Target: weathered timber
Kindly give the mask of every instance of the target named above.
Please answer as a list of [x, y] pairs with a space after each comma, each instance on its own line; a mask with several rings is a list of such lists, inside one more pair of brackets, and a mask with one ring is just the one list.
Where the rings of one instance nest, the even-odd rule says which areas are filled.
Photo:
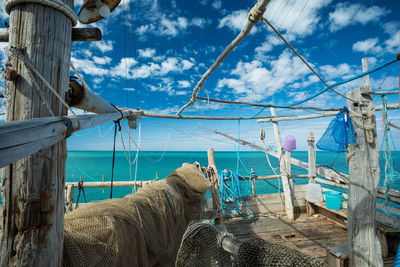
[[[112, 183], [113, 188], [114, 187], [134, 187], [136, 186], [141, 187], [146, 184], [152, 182], [150, 181], [116, 181]], [[96, 188], [107, 187], [111, 187], [111, 182], [85, 182], [80, 185], [84, 188]], [[72, 186], [74, 188], [79, 188], [79, 182], [70, 182], [66, 183], [66, 188], [68, 188], [68, 186]]]
[[[317, 118], [330, 117], [334, 116], [339, 112], [333, 111], [332, 112], [328, 112], [317, 114], [305, 115], [299, 116], [295, 115], [281, 116], [262, 118], [257, 120], [257, 122], [261, 123], [268, 122], [280, 121], [301, 120], [313, 119]], [[398, 104], [391, 104], [387, 106], [387, 110], [399, 109], [400, 105]], [[375, 111], [379, 111], [383, 110], [383, 105], [375, 107]]]
[[[100, 29], [98, 28], [72, 28], [72, 33], [71, 37], [72, 41], [100, 41], [102, 38], [102, 34]], [[0, 42], [9, 42], [9, 28], [0, 28]]]
[[386, 95], [399, 94], [399, 91], [397, 90], [393, 91], [368, 91], [362, 94], [380, 95]]
[[[277, 105], [272, 104], [264, 104], [247, 102], [229, 101], [225, 100], [215, 99], [203, 97], [197, 97], [197, 99], [202, 100], [220, 103], [230, 104], [243, 105], [247, 105], [261, 107], [269, 107], [280, 108], [275, 106]], [[286, 107], [282, 107], [282, 109], [295, 109], [308, 110], [327, 111], [339, 111], [343, 109], [341, 108], [323, 108], [313, 107], [293, 106], [290, 106]]]
[[[348, 175], [333, 170], [325, 167], [323, 166], [317, 165], [315, 166], [316, 170], [316, 174], [328, 179], [333, 180], [333, 179], [346, 183], [348, 183]], [[246, 145], [253, 148], [254, 149], [264, 152], [279, 159], [278, 153], [272, 150], [268, 149], [266, 149], [260, 146], [253, 143], [248, 142], [242, 139], [240, 141], [241, 146], [242, 145]], [[238, 143], [238, 139], [227, 134], [207, 128], [202, 125], [200, 125], [200, 127], [206, 130], [225, 137]], [[304, 169], [308, 170], [308, 163], [299, 160], [292, 157], [291, 162], [292, 164]]]
[[[216, 68], [222, 63], [225, 58], [235, 47], [239, 45], [242, 40], [250, 33], [253, 27], [256, 22], [252, 20], [249, 15], [247, 23], [243, 29], [239, 34], [224, 50], [219, 56], [213, 64], [203, 75], [196, 85], [193, 91], [190, 101], [183, 106], [181, 108], [175, 115], [180, 115], [184, 110], [194, 103], [199, 92], [207, 78], [211, 75]], [[253, 7], [262, 15], [265, 11], [266, 7], [270, 0], [261, 0]]]
[[220, 207], [219, 202], [219, 197], [218, 178], [218, 173], [214, 173], [214, 171], [217, 171], [214, 152], [213, 148], [209, 148], [207, 152], [208, 160], [208, 167], [212, 169], [211, 174], [211, 189], [213, 205], [214, 210], [219, 210]]
[[[80, 130], [88, 128], [114, 120], [121, 118], [121, 113], [109, 113], [111, 114], [87, 115], [80, 115], [76, 117], [52, 117], [40, 118], [24, 121], [13, 121], [0, 124], [0, 152], [2, 156], [0, 159], [0, 168], [31, 154], [55, 144], [60, 141], [66, 138], [68, 128], [66, 124], [66, 118], [71, 121], [71, 133]], [[128, 115], [128, 112], [123, 112], [124, 117]]]
[[394, 128], [398, 130], [400, 130], [400, 126], [394, 125], [394, 124], [389, 122], [388, 125], [389, 126]]
[[[288, 167], [285, 160], [282, 150], [281, 137], [280, 139], [279, 127], [277, 122], [273, 122], [273, 126], [275, 138], [276, 139], [277, 151], [280, 167], [280, 173], [284, 192], [285, 200], [285, 208], [287, 216], [289, 220], [294, 220], [294, 213], [292, 199], [292, 189], [293, 189], [289, 181], [288, 176], [289, 175], [288, 171]], [[271, 113], [272, 116], [276, 116], [275, 110], [272, 106], [270, 109]]]
[[[348, 93], [347, 97], [353, 101], [348, 100], [347, 106], [351, 110], [358, 114], [357, 116], [353, 115], [353, 122], [354, 130], [357, 140], [357, 145], [353, 146], [354, 154], [349, 161], [349, 179], [348, 220], [348, 231], [350, 266], [383, 266], [380, 242], [376, 233], [376, 212], [375, 208], [376, 204], [377, 190], [380, 177], [379, 160], [379, 147], [377, 137], [375, 111], [374, 104], [370, 95], [361, 93], [370, 91], [369, 81], [369, 77], [364, 76], [365, 85]], [[365, 57], [363, 60], [363, 70], [369, 69]], [[358, 120], [357, 124], [354, 120]], [[364, 119], [363, 115], [367, 116]]]
[[[64, 225], [64, 192], [66, 149], [66, 142], [53, 136], [50, 146], [42, 149], [38, 147], [32, 151], [38, 153], [15, 162], [2, 169], [2, 181], [5, 203], [0, 250], [0, 266], [60, 266], [62, 257]], [[23, 55], [29, 59], [33, 66], [58, 93], [63, 96], [68, 85], [69, 79], [69, 67], [71, 51], [72, 22], [70, 18], [51, 7], [39, 4], [29, 3], [21, 3], [13, 6], [9, 5], [10, 15], [9, 46], [23, 48]], [[41, 97], [33, 87], [28, 68], [18, 57], [10, 57], [10, 63], [20, 76], [16, 81], [8, 82], [7, 87], [9, 98], [6, 115], [7, 122], [31, 119], [50, 116], [49, 108], [57, 116], [66, 115], [66, 109], [42, 80], [36, 78], [36, 82], [42, 92]], [[66, 5], [73, 9], [73, 0], [63, 0]], [[42, 96], [49, 103], [49, 107], [43, 104]], [[10, 155], [1, 153], [3, 159]]]
[[328, 185], [333, 186], [340, 187], [338, 188], [348, 189], [349, 187], [348, 185], [344, 184], [342, 184], [331, 181], [319, 178], [314, 178], [315, 182], [317, 182]]
[[[108, 113], [112, 113], [118, 111], [115, 107], [98, 95], [89, 89], [86, 84], [81, 85], [76, 81], [71, 81], [67, 93], [68, 97], [68, 105], [77, 108], [90, 112], [101, 114]], [[82, 80], [79, 74], [72, 65], [72, 67], [76, 75]]]
[[308, 174], [309, 182], [311, 183], [315, 183], [315, 179], [316, 175], [315, 166], [316, 162], [315, 157], [315, 139], [313, 133], [314, 132], [309, 132], [308, 139], [307, 137], [308, 147]]

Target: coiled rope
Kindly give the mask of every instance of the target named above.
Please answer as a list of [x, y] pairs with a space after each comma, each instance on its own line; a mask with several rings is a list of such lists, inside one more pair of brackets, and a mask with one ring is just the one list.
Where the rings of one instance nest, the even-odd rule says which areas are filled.
[[[220, 183], [219, 192], [221, 208], [221, 211], [228, 216], [233, 216], [237, 214], [241, 215], [242, 217], [249, 218], [255, 218], [256, 216], [255, 212], [248, 206], [245, 200], [248, 194], [243, 194], [240, 187], [240, 183], [239, 179], [240, 175], [230, 170], [226, 171], [222, 171], [219, 175]], [[246, 215], [240, 211], [240, 205], [241, 203], [250, 211], [252, 215]], [[247, 193], [250, 192], [247, 187]]]

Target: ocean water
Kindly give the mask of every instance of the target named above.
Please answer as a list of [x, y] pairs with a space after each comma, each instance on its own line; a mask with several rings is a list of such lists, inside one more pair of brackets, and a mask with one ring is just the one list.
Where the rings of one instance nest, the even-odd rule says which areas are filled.
[[[207, 152], [139, 152], [137, 170], [135, 161], [129, 169], [128, 155], [121, 151], [117, 151], [115, 156], [114, 181], [125, 181], [134, 180], [136, 175], [136, 180], [154, 180], [157, 172], [159, 178], [164, 178], [171, 172], [186, 162], [192, 163], [196, 161], [203, 166], [207, 166]], [[81, 176], [84, 182], [97, 181], [101, 181], [104, 174], [104, 181], [111, 181], [112, 155], [112, 151], [69, 151], [67, 160], [66, 177], [66, 182], [74, 182], [79, 181]], [[270, 175], [274, 174], [268, 163], [265, 154], [261, 152], [239, 152], [239, 158], [236, 152], [215, 152], [216, 163], [218, 170], [229, 169], [239, 173], [240, 175], [248, 176], [248, 170], [253, 167], [258, 175]], [[345, 162], [345, 154], [317, 151], [316, 156], [316, 160], [317, 164], [333, 168], [338, 171], [348, 174], [348, 166]], [[110, 188], [85, 188], [85, 194], [87, 201], [97, 201], [110, 198]], [[257, 194], [274, 193], [278, 192], [279, 182], [276, 178], [275, 180], [263, 181], [256, 181], [256, 186]], [[122, 197], [128, 194], [132, 193], [132, 188], [113, 188], [113, 197]], [[308, 156], [307, 151], [293, 151], [291, 157], [307, 162]], [[392, 152], [393, 165], [395, 170], [400, 172], [400, 152]], [[307, 171], [298, 167], [292, 165], [292, 174], [307, 174]], [[384, 159], [382, 154], [380, 158], [381, 172], [381, 186], [383, 183], [384, 171]], [[400, 190], [400, 180], [395, 180], [391, 185], [392, 189]], [[269, 156], [271, 164], [275, 169], [278, 165], [278, 161], [275, 157]], [[307, 179], [296, 178], [294, 183], [303, 184], [307, 183]], [[134, 161], [136, 157], [136, 152], [131, 152], [131, 161]], [[75, 201], [78, 196], [77, 190], [75, 190]], [[85, 201], [81, 195], [79, 202]]]

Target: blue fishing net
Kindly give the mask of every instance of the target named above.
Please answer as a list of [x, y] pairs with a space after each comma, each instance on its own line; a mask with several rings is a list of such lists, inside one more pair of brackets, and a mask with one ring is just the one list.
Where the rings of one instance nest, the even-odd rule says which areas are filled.
[[342, 111], [339, 112], [336, 116], [330, 123], [327, 129], [323, 135], [317, 143], [317, 148], [321, 150], [325, 150], [335, 152], [345, 152], [348, 144], [356, 143], [356, 138], [354, 132], [353, 125], [347, 107], [344, 107]]

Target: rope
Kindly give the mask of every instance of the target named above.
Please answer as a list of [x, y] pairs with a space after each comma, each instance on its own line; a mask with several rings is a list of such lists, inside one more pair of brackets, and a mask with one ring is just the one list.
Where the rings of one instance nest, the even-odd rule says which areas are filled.
[[73, 115], [79, 120], [78, 116], [72, 110], [65, 101], [59, 94], [50, 84], [35, 68], [29, 60], [29, 59], [24, 56], [22, 52], [22, 48], [12, 47], [10, 47], [10, 52], [20, 58], [28, 68], [36, 74], [42, 81], [51, 91], [66, 108], [70, 110]]
[[355, 102], [354, 100], [349, 98], [335, 90], [330, 87], [322, 78], [307, 62], [301, 55], [297, 52], [275, 28], [267, 19], [263, 18], [263, 19], [269, 26], [284, 42], [301, 60], [319, 79], [328, 89], [342, 97], [347, 99], [353, 102]]
[[[249, 218], [255, 218], [256, 216], [255, 212], [247, 205], [245, 199], [248, 195], [243, 195], [240, 189], [239, 175], [229, 170], [226, 172], [224, 171], [219, 174], [220, 182], [219, 195], [220, 197], [221, 211], [228, 216], [233, 216], [237, 214], [241, 215], [242, 217]], [[248, 216], [249, 215], [243, 214], [240, 210], [240, 202], [250, 211], [252, 215]], [[227, 212], [228, 209], [231, 212]]]
[[118, 121], [114, 121], [115, 125], [114, 130], [114, 137], [113, 148], [112, 165], [112, 175], [111, 180], [110, 195], [110, 199], [112, 199], [113, 185], [114, 178], [114, 174], [115, 156], [115, 148], [117, 132], [117, 125], [120, 132], [121, 130], [120, 120], [116, 120]]
[[6, 0], [3, 2], [3, 6], [8, 15], [9, 14], [10, 14], [12, 8], [17, 5], [26, 4], [37, 4], [47, 6], [53, 8], [62, 13], [66, 16], [71, 19], [73, 27], [77, 25], [77, 17], [73, 9], [66, 4], [60, 0], [10, 0]]
[[[349, 110], [351, 114], [352, 120], [359, 128], [360, 128], [365, 130], [365, 134], [367, 142], [371, 145], [374, 141], [373, 129], [374, 130], [372, 119], [373, 115], [373, 110], [371, 109], [369, 110], [367, 115], [363, 115], [359, 114], [354, 111], [350, 109]], [[361, 118], [362, 120], [362, 122], [360, 122], [355, 118]]]
[[254, 24], [256, 24], [261, 20], [264, 13], [266, 9], [267, 8], [259, 9], [256, 4], [250, 11], [248, 15], [248, 20]]
[[389, 215], [393, 215], [391, 211], [388, 208], [391, 201], [390, 195], [389, 197], [390, 184], [394, 182], [394, 178], [399, 178], [400, 174], [394, 170], [390, 147], [389, 142], [389, 126], [387, 114], [387, 105], [386, 96], [382, 94], [383, 109], [382, 116], [382, 120], [384, 128], [384, 135], [383, 142], [386, 150], [384, 154], [385, 164], [385, 168], [384, 183], [385, 191], [384, 212]]

